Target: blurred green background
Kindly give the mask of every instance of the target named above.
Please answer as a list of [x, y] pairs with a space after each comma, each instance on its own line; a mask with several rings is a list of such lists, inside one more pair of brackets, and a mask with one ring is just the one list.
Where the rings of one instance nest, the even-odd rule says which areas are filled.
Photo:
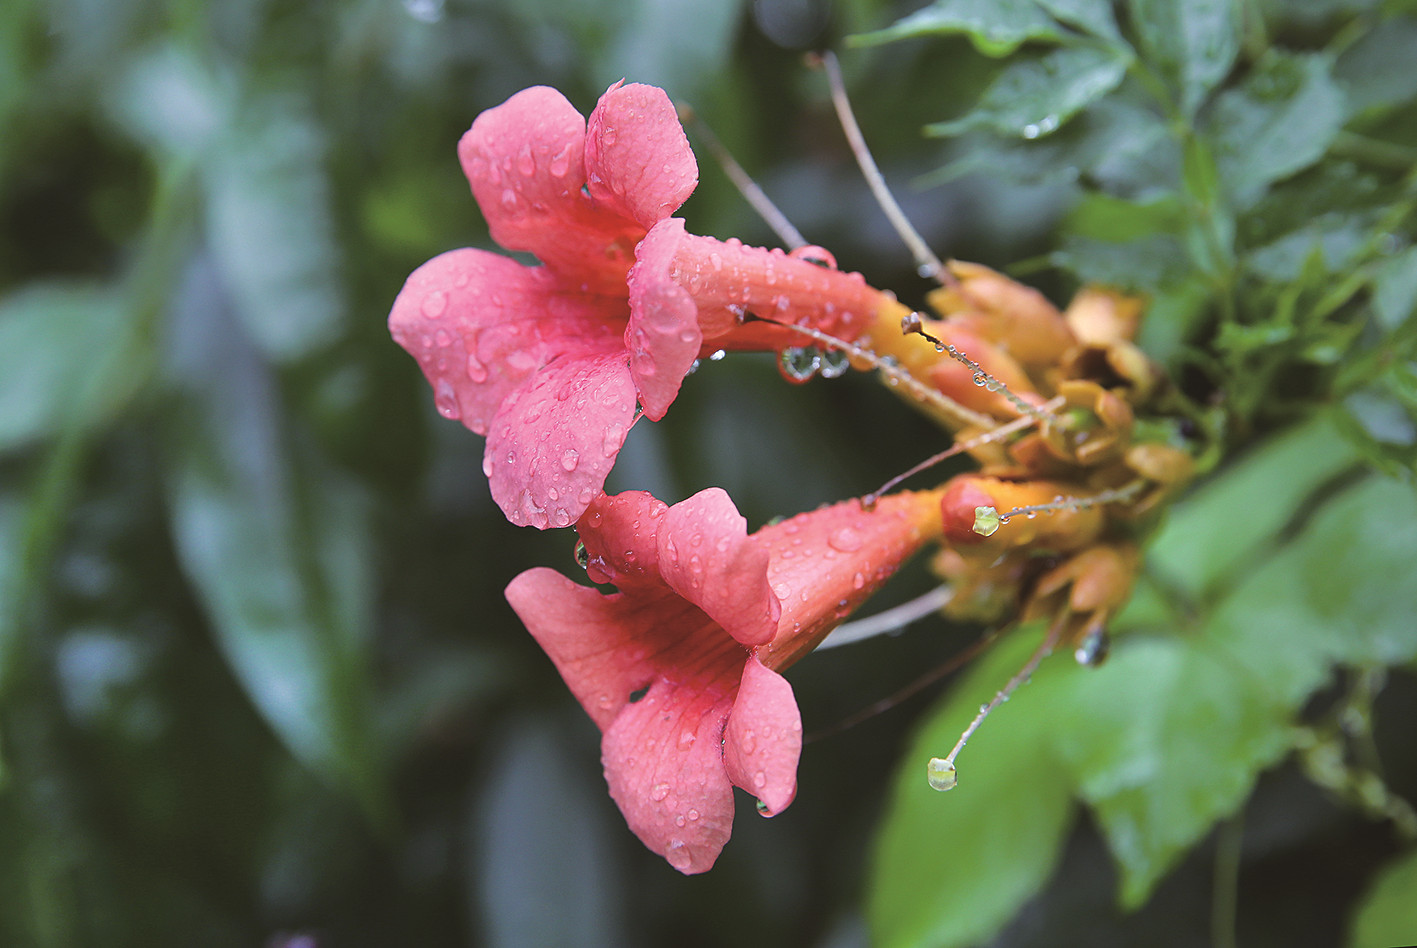
[[[501, 598], [507, 581], [533, 564], [573, 570], [571, 534], [513, 529], [491, 502], [480, 469], [482, 439], [439, 417], [415, 363], [388, 339], [384, 319], [406, 275], [430, 256], [458, 246], [492, 246], [456, 161], [455, 142], [476, 115], [530, 84], [557, 86], [585, 113], [614, 80], [654, 82], [697, 109], [808, 238], [910, 301], [927, 288], [861, 182], [806, 51], [889, 25], [921, 4], [798, 0], [359, 0], [333, 4], [267, 0], [7, 0], [0, 24], [0, 946], [247, 945], [861, 945], [869, 938], [863, 899], [891, 776], [924, 705], [919, 700], [806, 746], [796, 804], [772, 822], [744, 810], [718, 866], [706, 877], [682, 878], [632, 838], [603, 788], [596, 732]], [[1336, 405], [1345, 463], [1410, 474], [1413, 440], [1411, 190], [1415, 90], [1399, 66], [1417, 38], [1409, 4], [1247, 3], [1243, 75], [1273, 46], [1316, 51], [1341, 29], [1377, 49], [1347, 60], [1350, 109], [1296, 135], [1322, 141], [1308, 162], [1250, 172], [1259, 192], [1308, 167], [1303, 210], [1284, 192], [1265, 205], [1231, 199], [1227, 257], [1206, 241], [1220, 205], [1190, 146], [1195, 107], [1228, 73], [1182, 87], [1182, 113], [1152, 115], [1177, 152], [1089, 110], [1087, 127], [1027, 147], [980, 119], [958, 140], [926, 137], [921, 127], [968, 113], [1021, 40], [989, 46], [960, 27], [842, 54], [864, 132], [908, 210], [937, 252], [1021, 269], [1061, 303], [1082, 278], [1130, 274], [1159, 301], [1152, 350], [1182, 376], [1226, 452]], [[1261, 778], [1245, 834], [1205, 835], [1135, 915], [1113, 906], [1119, 876], [1092, 821], [1069, 825], [1064, 868], [996, 943], [1210, 944], [1217, 850], [1240, 877], [1242, 930], [1269, 944], [1327, 943], [1345, 931], [1357, 895], [1401, 845], [1389, 826], [1321, 790], [1290, 762]], [[676, 501], [708, 485], [726, 487], [752, 524], [865, 492], [943, 445], [942, 436], [866, 377], [788, 387], [767, 357], [736, 356], [695, 373], [665, 423], [637, 426], [608, 485]], [[809, 733], [858, 712], [949, 657], [978, 633], [935, 625], [812, 658], [791, 674]], [[1333, 659], [1393, 676], [1376, 694], [1376, 738], [1396, 793], [1417, 791], [1411, 649]], [[691, 231], [770, 245], [773, 239], [700, 148], [701, 186], [682, 211]], [[1365, 280], [1310, 323], [1276, 336], [1274, 300], [1292, 286], [1291, 317], [1364, 266]], [[886, 595], [900, 601], [930, 583], [917, 564]], [[967, 870], [979, 856], [939, 842], [933, 857]], [[1130, 3], [1120, 22], [1146, 39], [1147, 2]], [[1315, 681], [1313, 701], [1325, 708], [1354, 690]], [[1403, 540], [1384, 547], [1389, 563], [1417, 553]], [[1106, 102], [1137, 110], [1128, 84]], [[1354, 303], [1378, 307], [1374, 333]], [[1387, 589], [1399, 613], [1414, 591]]]

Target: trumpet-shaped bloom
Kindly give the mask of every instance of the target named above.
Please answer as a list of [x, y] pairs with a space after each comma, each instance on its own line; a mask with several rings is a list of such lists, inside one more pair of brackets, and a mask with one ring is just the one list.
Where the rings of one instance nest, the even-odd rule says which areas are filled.
[[640, 491], [596, 498], [578, 524], [590, 579], [618, 589], [608, 594], [573, 582], [552, 569], [538, 568], [522, 573], [506, 588], [507, 599], [556, 666], [574, 695], [602, 731], [602, 760], [610, 792], [637, 837], [682, 873], [698, 873], [711, 867], [731, 833], [734, 785], [754, 794], [764, 815], [778, 813], [794, 799], [803, 727], [792, 689], [778, 671], [805, 654], [939, 528], [939, 494], [892, 494], [869, 512], [853, 501], [807, 513], [748, 534], [746, 524], [724, 491], [711, 488], [671, 507]]
[[805, 340], [782, 324], [803, 323], [850, 340], [882, 307], [899, 305], [859, 278], [775, 251], [688, 234], [673, 214], [697, 184], [697, 165], [671, 103], [658, 87], [616, 84], [603, 95], [587, 122], [561, 94], [547, 87], [528, 88], [479, 116], [459, 144], [459, 158], [494, 239], [508, 250], [532, 253], [543, 265], [531, 266], [480, 249], [460, 249], [436, 257], [412, 273], [394, 304], [389, 320], [392, 336], [416, 358], [432, 386], [438, 411], [488, 438], [483, 462], [493, 498], [512, 522], [542, 528], [573, 524], [597, 495], [639, 410], [652, 420], [661, 419], [697, 357], [720, 349], [785, 348]]

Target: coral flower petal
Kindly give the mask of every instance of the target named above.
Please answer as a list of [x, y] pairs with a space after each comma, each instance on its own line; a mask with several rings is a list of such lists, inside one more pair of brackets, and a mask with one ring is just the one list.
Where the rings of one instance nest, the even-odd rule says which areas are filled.
[[542, 528], [570, 526], [597, 496], [631, 425], [636, 407], [635, 387], [622, 355], [611, 353], [595, 357], [564, 357], [551, 361], [526, 385], [509, 394], [491, 424], [484, 456], [484, 472], [488, 477], [492, 495], [512, 523]]
[[685, 233], [683, 220], [671, 217], [655, 225], [636, 250], [637, 261], [628, 274], [630, 313], [623, 340], [630, 353], [630, 365], [646, 415], [653, 421], [662, 419], [701, 350], [703, 335], [698, 319], [698, 309], [689, 293], [669, 276], [675, 253]]
[[588, 576], [595, 582], [613, 584], [623, 591], [654, 594], [669, 594], [671, 590], [660, 574], [658, 560], [658, 530], [668, 506], [644, 491], [629, 491], [615, 495], [601, 495], [594, 499], [576, 526], [586, 550]]
[[769, 551], [766, 544], [747, 534], [746, 523], [725, 491], [711, 487], [668, 509], [659, 532], [659, 569], [666, 583], [685, 599], [697, 606], [742, 645], [766, 644], [776, 633], [781, 606], [768, 583]]
[[800, 713], [790, 685], [780, 674], [767, 668], [754, 656], [745, 663], [737, 698], [725, 728], [723, 748], [723, 759], [730, 781], [758, 798], [763, 814], [771, 816], [786, 808], [795, 797], [797, 768], [802, 746], [802, 729]]
[[646, 229], [678, 210], [698, 183], [698, 166], [672, 103], [662, 89], [648, 84], [615, 84], [601, 98], [590, 116], [584, 154], [588, 189], [593, 200], [616, 208]]
[[609, 790], [631, 829], [649, 849], [663, 856], [674, 868], [688, 875], [709, 870], [731, 834], [734, 805], [732, 788], [724, 766], [721, 738], [733, 700], [733, 696], [675, 686], [663, 680], [656, 682], [640, 700], [625, 707], [603, 735], [602, 756]]
[[605, 595], [591, 587], [579, 585], [552, 569], [538, 566], [515, 577], [504, 592], [508, 601], [557, 668], [570, 690], [602, 732], [628, 703], [631, 695], [654, 680], [655, 671], [648, 650], [639, 643], [665, 615], [662, 603], [646, 603], [621, 595]]
[[587, 291], [623, 293], [625, 273], [633, 259], [633, 248], [646, 229], [622, 214], [597, 209], [582, 187], [585, 183], [585, 120], [557, 90], [539, 86], [520, 91], [501, 105], [481, 113], [459, 143], [459, 158], [494, 239], [506, 249], [531, 252], [565, 279], [582, 283]]

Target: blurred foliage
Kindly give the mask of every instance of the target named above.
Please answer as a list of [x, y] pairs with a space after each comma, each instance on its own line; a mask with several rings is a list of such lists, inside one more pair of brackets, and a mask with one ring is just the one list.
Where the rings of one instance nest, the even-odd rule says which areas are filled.
[[[1411, 940], [1412, 859], [1401, 800], [1417, 797], [1415, 584], [1417, 419], [1417, 247], [1412, 240], [1417, 158], [1417, 8], [1374, 0], [1005, 0], [810, 2], [383, 0], [311, 5], [272, 0], [13, 0], [0, 7], [0, 715], [0, 945], [335, 944], [829, 945], [884, 944], [1208, 943], [1234, 885], [1243, 944]], [[527, 565], [572, 563], [567, 537], [510, 528], [487, 497], [477, 438], [438, 417], [415, 365], [388, 340], [383, 321], [404, 277], [429, 256], [459, 245], [491, 246], [454, 156], [457, 138], [479, 112], [529, 84], [556, 85], [584, 111], [617, 78], [658, 83], [694, 106], [810, 238], [908, 300], [925, 289], [858, 178], [805, 49], [858, 37], [844, 64], [873, 150], [902, 196], [935, 249], [1019, 272], [1062, 300], [1080, 281], [1103, 280], [1151, 297], [1143, 344], [1181, 380], [1212, 472], [1161, 533], [1111, 663], [1095, 672], [1054, 660], [969, 745], [956, 792], [930, 794], [920, 771], [1033, 647], [1026, 628], [1007, 638], [931, 711], [910, 705], [806, 748], [799, 800], [773, 822], [745, 818], [712, 874], [682, 879], [626, 833], [598, 773], [596, 733], [501, 599], [506, 582]], [[762, 357], [705, 365], [661, 425], [638, 425], [610, 482], [676, 501], [709, 484], [726, 487], [753, 523], [866, 491], [936, 448], [939, 434], [861, 377], [790, 389]], [[937, 626], [815, 657], [792, 672], [809, 732], [874, 703], [978, 634]], [[708, 163], [684, 215], [693, 231], [770, 243], [771, 236]], [[902, 599], [927, 581], [918, 568], [888, 594]]]

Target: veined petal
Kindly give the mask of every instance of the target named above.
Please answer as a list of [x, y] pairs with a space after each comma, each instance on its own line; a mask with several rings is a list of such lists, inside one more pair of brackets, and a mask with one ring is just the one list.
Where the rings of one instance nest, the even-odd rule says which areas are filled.
[[490, 426], [483, 464], [494, 499], [512, 523], [541, 528], [571, 526], [600, 492], [634, 418], [637, 396], [622, 352], [595, 356], [565, 356], [554, 360], [506, 398]]
[[597, 205], [611, 207], [648, 229], [677, 210], [697, 186], [698, 172], [696, 161], [672, 103], [662, 89], [648, 85], [615, 83], [603, 95], [589, 117], [589, 131], [585, 147], [585, 167], [590, 195]]
[[534, 638], [551, 659], [574, 696], [601, 730], [607, 729], [634, 693], [654, 680], [654, 664], [644, 638], [666, 617], [666, 603], [628, 598], [622, 594], [604, 595], [594, 588], [577, 584], [549, 567], [535, 567], [516, 576], [504, 591], [507, 600]]
[[508, 249], [532, 252], [570, 284], [590, 292], [623, 292], [625, 275], [633, 259], [633, 249], [646, 229], [612, 208], [597, 208], [581, 187], [586, 184], [584, 119], [558, 91], [538, 85], [515, 94], [503, 104], [483, 112], [460, 141], [458, 151], [463, 168], [494, 239]]
[[769, 582], [783, 606], [773, 641], [757, 650], [756, 655], [770, 669], [783, 669], [814, 649], [821, 639], [882, 585], [925, 543], [941, 535], [940, 490], [921, 492], [905, 492], [884, 496], [869, 510], [854, 500], [811, 511], [762, 528], [754, 535], [770, 547]]
[[592, 354], [616, 350], [622, 330], [609, 300], [578, 295], [573, 301], [561, 294], [554, 276], [544, 268], [524, 266], [509, 258], [477, 249], [460, 249], [441, 254], [421, 266], [409, 277], [394, 304], [388, 321], [393, 338], [417, 359], [434, 390], [439, 411], [446, 417], [457, 417], [473, 431], [482, 435], [505, 398], [554, 356], [567, 353]]
[[628, 274], [629, 306], [630, 313], [623, 339], [630, 355], [630, 365], [645, 413], [653, 422], [661, 419], [676, 396], [684, 379], [700, 352], [703, 336], [698, 320], [698, 310], [689, 294], [669, 277], [675, 252], [685, 233], [683, 220], [671, 217], [654, 225], [636, 250], [636, 262]]
[[675, 868], [687, 875], [709, 870], [732, 833], [733, 797], [720, 743], [733, 698], [728, 694], [677, 685], [661, 679], [638, 701], [623, 708], [602, 738], [602, 759], [609, 791], [631, 829], [650, 850], [662, 856]]
[[593, 582], [614, 584], [619, 589], [636, 593], [673, 594], [660, 573], [658, 557], [658, 536], [668, 505], [644, 491], [628, 491], [613, 495], [602, 494], [593, 500], [576, 525], [577, 531], [586, 549], [588, 575]]
[[754, 656], [745, 663], [738, 694], [724, 731], [723, 757], [729, 780], [755, 796], [760, 802], [764, 815], [775, 815], [787, 807], [795, 797], [797, 768], [802, 746], [802, 729], [800, 712], [790, 685], [780, 674], [767, 668]]
[[725, 491], [711, 487], [668, 509], [658, 531], [658, 568], [666, 583], [682, 597], [700, 608], [732, 637], [746, 646], [768, 642], [775, 634], [781, 607], [768, 582], [769, 552], [766, 544], [747, 534], [746, 523]]

